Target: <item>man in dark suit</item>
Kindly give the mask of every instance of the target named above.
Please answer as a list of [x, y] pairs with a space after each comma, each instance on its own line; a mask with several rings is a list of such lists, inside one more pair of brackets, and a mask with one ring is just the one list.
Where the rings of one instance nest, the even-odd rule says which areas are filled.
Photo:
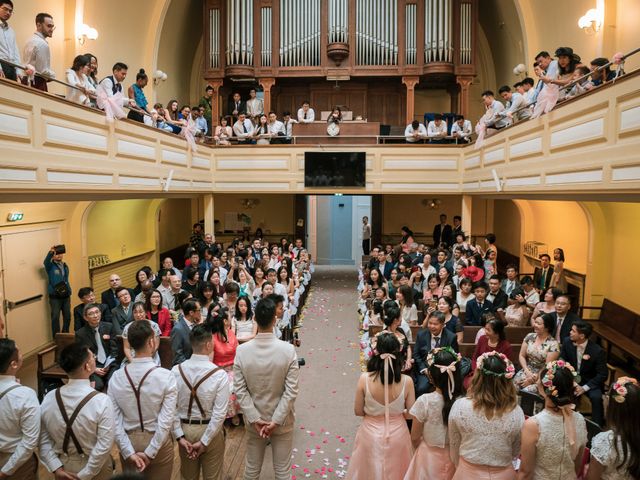
[[489, 279], [489, 291], [487, 294], [487, 299], [493, 304], [494, 313], [501, 313], [503, 314], [507, 307], [508, 301], [508, 297], [505, 293], [501, 288], [501, 284], [500, 279], [498, 275], [492, 275]]
[[[118, 305], [119, 301], [116, 295], [116, 290], [123, 285], [120, 276], [117, 274], [112, 274], [109, 279], [110, 288], [106, 290], [101, 293], [101, 303], [106, 304], [109, 310], [110, 311]], [[134, 298], [134, 294], [132, 289], [129, 289], [131, 297]]]
[[440, 223], [435, 226], [433, 232], [433, 239], [435, 248], [439, 248], [441, 243], [443, 243], [449, 246], [452, 244], [452, 229], [451, 225], [447, 224], [447, 214], [440, 214]]
[[389, 280], [392, 271], [394, 266], [392, 262], [388, 261], [385, 251], [382, 249], [378, 251], [377, 259], [378, 261], [377, 267], [381, 272], [385, 278], [385, 279]]
[[[82, 302], [73, 309], [74, 327], [74, 331], [77, 331], [86, 324], [84, 317], [84, 308], [89, 304], [96, 303], [94, 290], [90, 287], [83, 287], [78, 290], [78, 296]], [[106, 304], [98, 304], [103, 321], [111, 321], [111, 313]]]
[[554, 267], [550, 265], [551, 257], [547, 254], [543, 254], [539, 256], [541, 264], [541, 267], [535, 267], [534, 272], [534, 286], [541, 292], [545, 292], [549, 288], [551, 279], [554, 271]]
[[192, 353], [192, 348], [190, 340], [191, 329], [196, 325], [202, 323], [201, 308], [200, 303], [195, 300], [187, 300], [182, 307], [183, 314], [173, 327], [170, 335], [173, 354], [173, 366], [178, 365], [191, 357]]
[[117, 334], [114, 329], [111, 323], [101, 321], [100, 307], [96, 304], [88, 304], [84, 310], [84, 317], [87, 324], [75, 332], [75, 340], [85, 344], [96, 356], [96, 370], [90, 379], [95, 382], [95, 389], [101, 391], [105, 389], [111, 376], [119, 367], [117, 363], [118, 353], [116, 338]]
[[462, 216], [457, 215], [453, 217], [453, 224], [451, 240], [452, 238], [452, 244], [455, 243], [456, 235], [460, 234], [464, 235], [464, 232], [462, 228], [461, 217]]
[[577, 396], [586, 395], [590, 400], [592, 407], [592, 420], [602, 427], [604, 423], [603, 390], [608, 373], [606, 362], [606, 354], [600, 346], [589, 340], [593, 327], [586, 321], [579, 319], [571, 325], [570, 335], [562, 345], [561, 358], [570, 363], [576, 370], [580, 376], [580, 381], [575, 391]]
[[446, 251], [442, 249], [439, 249], [436, 254], [435, 258], [432, 258], [432, 263], [437, 273], [439, 269], [443, 267], [447, 269], [453, 275], [454, 268], [453, 261], [449, 259]]
[[428, 392], [429, 386], [429, 380], [427, 376], [427, 369], [426, 358], [429, 352], [435, 348], [448, 346], [452, 348], [457, 352], [459, 348], [455, 333], [449, 330], [444, 328], [445, 320], [445, 315], [441, 312], [437, 310], [431, 313], [427, 321], [427, 328], [418, 332], [413, 354], [414, 362], [416, 369], [416, 397]]
[[240, 93], [235, 92], [232, 99], [228, 103], [227, 114], [233, 118], [233, 122], [232, 123], [236, 121], [238, 116], [240, 112], [246, 111], [246, 104], [243, 100], [242, 102]]
[[119, 331], [118, 334], [121, 334], [126, 324], [133, 320], [133, 310], [131, 294], [127, 288], [123, 287], [119, 287], [116, 291], [116, 295], [119, 301], [119, 305], [112, 309], [111, 314], [112, 322], [115, 329]]
[[552, 317], [555, 323], [556, 327], [554, 334], [554, 336], [561, 346], [568, 337], [569, 339], [572, 324], [581, 319], [578, 315], [569, 311], [571, 307], [571, 299], [566, 295], [561, 295], [556, 298], [555, 307], [556, 311], [548, 314]]
[[490, 301], [486, 299], [488, 288], [486, 284], [478, 281], [473, 288], [475, 297], [467, 302], [466, 306], [465, 321], [465, 325], [470, 325], [477, 326], [481, 325], [481, 318], [484, 313], [493, 313], [494, 309], [493, 305]]

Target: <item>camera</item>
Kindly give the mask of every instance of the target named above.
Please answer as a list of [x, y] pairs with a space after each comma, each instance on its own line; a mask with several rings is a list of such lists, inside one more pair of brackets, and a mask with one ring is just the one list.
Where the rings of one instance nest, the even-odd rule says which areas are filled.
[[63, 244], [59, 245], [57, 245], [53, 247], [54, 253], [57, 255], [66, 253], [66, 246]]

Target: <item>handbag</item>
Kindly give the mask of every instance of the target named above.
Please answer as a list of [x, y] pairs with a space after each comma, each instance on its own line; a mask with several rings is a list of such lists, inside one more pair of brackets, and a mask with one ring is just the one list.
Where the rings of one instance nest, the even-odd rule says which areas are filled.
[[66, 298], [68, 297], [72, 294], [68, 285], [65, 281], [62, 281], [53, 286], [53, 290], [55, 295], [60, 298]]

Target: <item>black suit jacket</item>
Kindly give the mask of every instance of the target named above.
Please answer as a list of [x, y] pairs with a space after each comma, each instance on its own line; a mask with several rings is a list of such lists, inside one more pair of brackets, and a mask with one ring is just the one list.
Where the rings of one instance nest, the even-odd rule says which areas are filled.
[[[233, 115], [234, 110], [236, 110], [235, 102], [231, 98], [228, 102], [227, 114], [231, 116]], [[238, 113], [245, 112], [246, 114], [246, 102], [241, 100], [240, 100], [239, 104], [239, 108], [237, 109]]]
[[[101, 321], [98, 326], [101, 341], [106, 355], [113, 357], [117, 362], [118, 356], [118, 351], [116, 339], [117, 333], [111, 323]], [[88, 346], [93, 353], [97, 355], [98, 349], [93, 329], [88, 324], [75, 332], [75, 340]], [[116, 368], [118, 367], [114, 361], [113, 367]]]
[[126, 324], [133, 320], [133, 301], [129, 306], [128, 312], [126, 314], [121, 304], [112, 309], [111, 314], [112, 322], [115, 328], [120, 330], [120, 335]]
[[192, 347], [190, 341], [190, 330], [185, 320], [181, 317], [180, 319], [173, 327], [170, 334], [173, 354], [173, 364], [174, 366], [183, 362], [191, 357], [192, 353]]
[[[418, 373], [427, 368], [426, 359], [427, 355], [431, 350], [431, 333], [428, 329], [419, 330], [413, 352], [414, 363], [416, 366]], [[459, 349], [456, 335], [446, 328], [443, 328], [440, 338], [440, 346], [443, 347], [448, 346], [452, 348], [458, 353]]]
[[[109, 288], [101, 293], [101, 303], [107, 305], [109, 311], [113, 310], [117, 306], [118, 302], [116, 297], [114, 291]], [[135, 296], [133, 289], [128, 289], [132, 299], [133, 300]]]
[[471, 325], [478, 326], [480, 325], [481, 317], [483, 313], [489, 312], [493, 313], [494, 309], [493, 305], [491, 301], [485, 299], [485, 300], [481, 309], [475, 298], [473, 298], [467, 302], [465, 313], [465, 325]]
[[[79, 331], [83, 326], [87, 325], [83, 315], [85, 304], [81, 303], [75, 307], [73, 311], [74, 323], [74, 331]], [[101, 321], [108, 322], [112, 322], [112, 317], [111, 312], [107, 305], [103, 304], [98, 304], [101, 314]]]
[[[493, 306], [493, 310], [494, 312], [500, 309], [506, 310], [508, 303], [508, 297], [504, 291], [500, 289], [493, 300], [491, 302]], [[491, 292], [487, 292], [487, 296], [491, 294]]]
[[[563, 345], [565, 340], [569, 339], [569, 334], [573, 323], [581, 318], [576, 314], [572, 312], [568, 312], [562, 324], [560, 332], [560, 344]], [[553, 332], [554, 338], [556, 335], [557, 326], [558, 320], [558, 316], [557, 312], [552, 312], [550, 314], [554, 320], [556, 327]]]
[[452, 243], [452, 227], [447, 224], [443, 229], [441, 224], [437, 224], [434, 228], [433, 233], [434, 246], [437, 247], [439, 246], [440, 242], [445, 242], [449, 247]]
[[542, 268], [538, 267], [535, 267], [534, 272], [534, 277], [533, 279], [534, 283], [534, 287], [542, 291], [546, 291], [549, 288], [552, 275], [554, 271], [554, 267], [549, 265], [545, 280], [544, 285], [541, 284], [542, 276]]
[[[583, 386], [587, 385], [591, 389], [604, 389], [604, 384], [608, 376], [608, 371], [606, 363], [606, 353], [601, 347], [592, 341], [588, 341], [585, 350], [579, 370], [580, 380], [579, 384]], [[577, 369], [577, 347], [569, 338], [562, 343], [561, 358], [570, 363], [573, 367]], [[590, 357], [585, 360], [585, 356]]]

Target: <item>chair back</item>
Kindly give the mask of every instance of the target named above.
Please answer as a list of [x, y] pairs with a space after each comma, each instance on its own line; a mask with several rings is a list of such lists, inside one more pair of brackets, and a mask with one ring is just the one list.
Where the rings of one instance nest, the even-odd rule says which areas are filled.
[[544, 407], [544, 398], [538, 394], [522, 390], [519, 392], [520, 398], [520, 405], [525, 415], [525, 416], [529, 417], [533, 416], [541, 411]]
[[585, 418], [587, 430], [587, 447], [591, 449], [591, 442], [594, 436], [602, 432], [602, 428], [596, 423], [589, 419]]

